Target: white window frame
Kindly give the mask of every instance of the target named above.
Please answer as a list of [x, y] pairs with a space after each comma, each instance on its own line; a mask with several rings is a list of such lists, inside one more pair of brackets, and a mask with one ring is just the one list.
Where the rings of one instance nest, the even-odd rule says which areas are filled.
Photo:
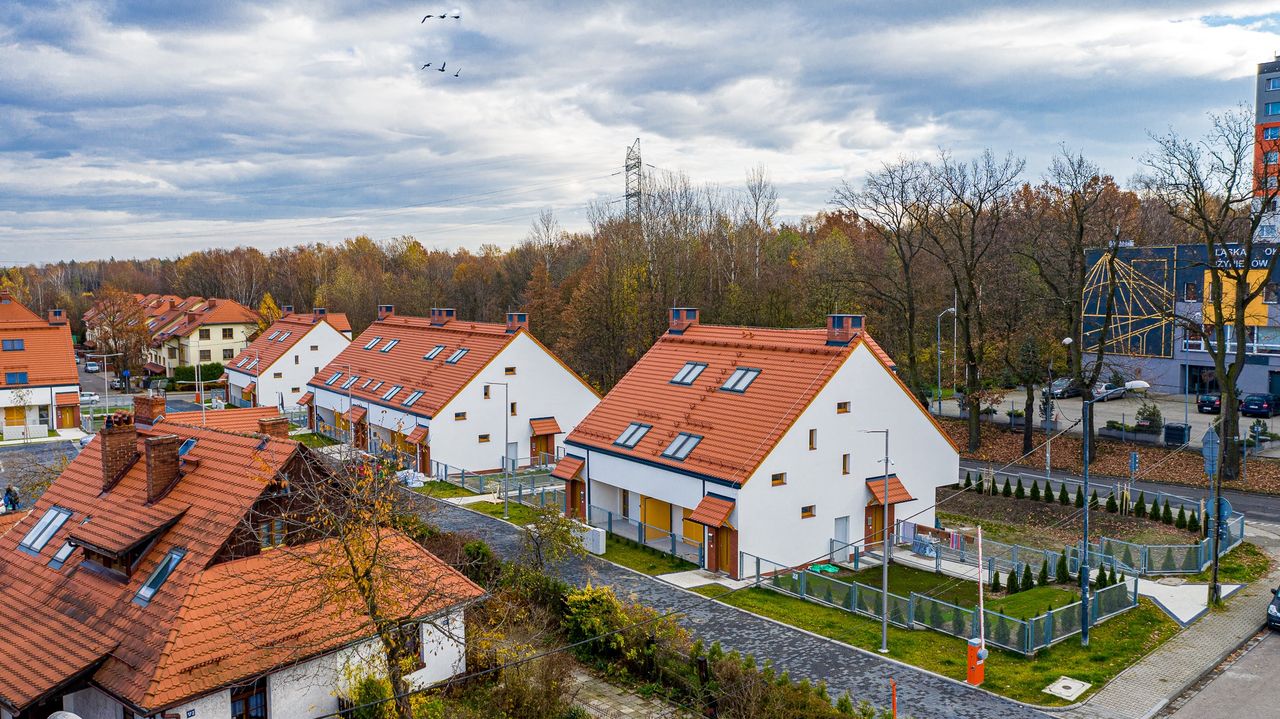
[[39, 554], [66, 522], [73, 516], [73, 512], [69, 509], [57, 506], [51, 506], [19, 543], [19, 548], [33, 554]]
[[390, 401], [394, 398], [396, 394], [403, 389], [403, 385], [394, 385], [384, 394], [382, 396], [383, 401]]
[[457, 364], [461, 359], [465, 357], [469, 350], [468, 348], [458, 348], [446, 361], [447, 364]]
[[393, 339], [389, 339], [383, 347], [379, 349], [379, 352], [386, 353], [388, 352], [400, 342], [400, 340], [396, 338], [391, 338]]

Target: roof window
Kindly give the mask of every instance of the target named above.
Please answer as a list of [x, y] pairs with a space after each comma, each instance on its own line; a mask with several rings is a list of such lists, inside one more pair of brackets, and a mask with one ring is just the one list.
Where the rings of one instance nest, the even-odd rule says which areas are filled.
[[197, 438], [187, 438], [180, 446], [178, 452], [178, 457], [183, 457], [192, 449], [197, 445]]
[[382, 381], [377, 381], [373, 386], [369, 388], [369, 392], [375, 392], [379, 390], [379, 388], [385, 383]]
[[276, 339], [276, 337], [282, 333], [278, 330], [273, 332], [267, 337], [267, 341], [271, 341]]
[[441, 353], [439, 352], [444, 351], [445, 345], [435, 345], [429, 352], [423, 356], [423, 359], [428, 361], [433, 359]]
[[663, 453], [664, 457], [683, 461], [699, 443], [703, 437], [686, 433], [682, 433], [677, 436]]
[[242, 357], [236, 364], [236, 367], [243, 367], [248, 360], [249, 359], [246, 355], [246, 357]]
[[721, 390], [739, 393], [745, 392], [747, 388], [762, 371], [758, 369], [737, 367], [727, 381], [722, 385]]
[[332, 385], [341, 377], [343, 373], [339, 371], [333, 374], [329, 379], [325, 381], [325, 385], [328, 386]]
[[5, 339], [0, 343], [0, 347], [4, 351], [20, 351], [24, 349], [24, 339], [20, 338], [15, 339]]
[[456, 364], [470, 351], [465, 348], [459, 348], [445, 361], [450, 364]]
[[419, 399], [423, 396], [424, 392], [420, 391], [415, 391], [409, 395], [402, 403], [405, 406], [412, 406]]
[[139, 589], [134, 598], [135, 603], [144, 606], [148, 604], [159, 589], [176, 568], [186, 553], [184, 549], [174, 548], [169, 550], [150, 576]]
[[380, 336], [376, 336], [371, 339], [364, 347], [365, 350], [370, 350], [380, 342], [382, 338]]
[[397, 393], [402, 389], [402, 385], [396, 385], [389, 389], [383, 396], [382, 394], [382, 399], [387, 401], [392, 400]]
[[48, 543], [61, 527], [73, 515], [70, 510], [55, 506], [50, 508], [20, 542], [19, 547], [33, 553], [39, 553]]
[[688, 362], [678, 371], [671, 381], [672, 384], [687, 385], [691, 385], [707, 366], [706, 364], [695, 362]]
[[351, 375], [341, 384], [340, 389], [349, 389], [354, 383], [361, 378], [357, 375]]
[[395, 346], [399, 343], [399, 339], [390, 339], [379, 351], [384, 353], [388, 352]]
[[259, 364], [259, 360], [256, 356], [251, 363], [244, 369], [251, 370], [255, 368]]
[[63, 566], [74, 550], [74, 546], [67, 540], [58, 550], [48, 564], [53, 569], [59, 569]]
[[638, 423], [631, 423], [621, 434], [615, 442], [617, 445], [633, 449], [651, 428], [652, 426]]
[[361, 385], [358, 389], [363, 389], [367, 387], [373, 382], [373, 378], [367, 378]]
[[284, 342], [292, 333], [291, 331], [285, 331], [280, 336], [277, 341], [280, 342]]

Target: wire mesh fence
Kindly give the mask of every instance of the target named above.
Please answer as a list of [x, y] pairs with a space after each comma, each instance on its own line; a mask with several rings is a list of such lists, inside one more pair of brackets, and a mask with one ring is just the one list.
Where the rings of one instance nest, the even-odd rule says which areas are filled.
[[668, 528], [641, 522], [635, 519], [601, 507], [590, 505], [587, 512], [588, 522], [591, 526], [604, 529], [609, 533], [694, 563], [700, 567], [704, 565], [704, 542], [676, 532]]

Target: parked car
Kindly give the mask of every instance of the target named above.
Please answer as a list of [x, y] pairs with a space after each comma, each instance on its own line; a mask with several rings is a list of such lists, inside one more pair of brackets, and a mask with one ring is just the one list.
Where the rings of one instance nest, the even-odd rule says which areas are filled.
[[99, 362], [94, 361], [90, 361], [85, 364], [85, 371], [89, 373], [96, 373], [101, 371], [101, 366]]
[[1280, 629], [1280, 589], [1273, 589], [1271, 594], [1279, 596], [1274, 596], [1267, 610], [1266, 622], [1266, 626], [1273, 629]]
[[1060, 378], [1053, 381], [1050, 386], [1049, 392], [1053, 398], [1060, 399], [1079, 396], [1082, 394], [1080, 388], [1072, 378]]
[[1263, 417], [1270, 418], [1280, 413], [1280, 398], [1275, 395], [1264, 393], [1253, 393], [1245, 397], [1240, 410], [1242, 415], [1250, 417]]
[[124, 380], [121, 378], [115, 378], [110, 381], [110, 385], [111, 389], [124, 390]]
[[1116, 399], [1124, 399], [1127, 395], [1127, 390], [1123, 384], [1119, 385], [1111, 383], [1100, 383], [1094, 386], [1093, 393], [1094, 400], [1104, 402]]
[[1221, 410], [1221, 395], [1218, 393], [1208, 393], [1199, 395], [1197, 402], [1197, 413], [1219, 414]]
[[94, 392], [80, 392], [80, 404], [96, 404], [101, 400], [98, 394]]

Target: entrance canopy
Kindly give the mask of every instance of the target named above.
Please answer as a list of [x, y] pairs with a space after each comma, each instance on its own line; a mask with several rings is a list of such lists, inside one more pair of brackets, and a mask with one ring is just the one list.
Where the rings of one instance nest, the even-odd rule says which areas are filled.
[[566, 481], [574, 479], [578, 474], [584, 464], [584, 459], [568, 455], [559, 460], [551, 474], [552, 476]]
[[884, 497], [885, 487], [885, 480], [883, 476], [867, 479], [866, 484], [872, 498], [867, 504], [894, 504], [911, 501], [915, 499], [900, 481], [896, 474], [889, 474], [888, 501], [886, 502]]
[[691, 514], [687, 517], [687, 521], [698, 523], [713, 528], [725, 526], [735, 506], [733, 501], [710, 495], [705, 495]]

